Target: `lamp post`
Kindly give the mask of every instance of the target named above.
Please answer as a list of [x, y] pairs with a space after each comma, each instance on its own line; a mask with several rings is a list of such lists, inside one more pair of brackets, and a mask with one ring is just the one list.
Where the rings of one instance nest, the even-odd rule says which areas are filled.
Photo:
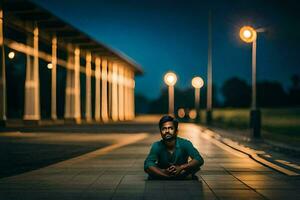
[[165, 74], [164, 79], [165, 83], [168, 85], [168, 89], [169, 105], [169, 115], [175, 116], [174, 115], [174, 85], [175, 85], [177, 81], [177, 77], [175, 73], [171, 72], [167, 72], [169, 73]]
[[256, 41], [257, 37], [257, 32], [253, 27], [249, 26], [245, 26], [240, 29], [240, 37], [244, 42], [248, 43], [252, 43], [252, 98], [251, 103], [250, 122], [250, 127], [252, 132], [252, 136], [259, 139], [260, 135], [261, 117], [260, 111], [257, 107], [256, 102], [256, 49], [257, 45]]
[[208, 54], [207, 73], [207, 98], [206, 115], [206, 121], [207, 125], [210, 125], [212, 122], [212, 14], [210, 9], [209, 13], [208, 22]]
[[195, 89], [195, 108], [197, 115], [196, 114], [196, 118], [199, 122], [200, 118], [200, 89], [203, 87], [204, 83], [203, 79], [200, 77], [194, 77], [192, 80], [192, 85]]

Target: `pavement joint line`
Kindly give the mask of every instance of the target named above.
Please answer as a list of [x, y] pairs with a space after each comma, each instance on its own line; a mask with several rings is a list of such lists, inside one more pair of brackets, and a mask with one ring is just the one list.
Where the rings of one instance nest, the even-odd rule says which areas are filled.
[[264, 196], [264, 195], [260, 193], [255, 189], [248, 185], [238, 178], [233, 174], [225, 168], [223, 169], [228, 172], [228, 173], [234, 177], [239, 181], [243, 183], [244, 185], [248, 187], [263, 198], [267, 200], [268, 200], [268, 198]]
[[93, 182], [89, 184], [81, 191], [81, 195], [83, 195], [85, 191], [86, 190], [91, 187], [94, 183], [96, 183], [101, 176], [105, 173], [105, 169], [104, 171], [101, 171], [103, 172], [99, 175], [98, 176]]
[[123, 180], [125, 176], [126, 175], [122, 175], [122, 177], [115, 188], [113, 194], [112, 194], [110, 199], [112, 200], [114, 198], [117, 191], [119, 187], [119, 186]]
[[214, 195], [216, 199], [220, 199], [215, 192], [209, 185], [201, 175], [200, 176], [200, 177], [202, 180], [207, 186], [213, 194]]
[[[201, 131], [204, 133], [210, 138], [213, 140], [216, 140], [225, 145], [231, 148], [248, 156], [252, 159], [261, 164], [265, 166], [275, 170], [286, 175], [291, 176], [299, 176], [300, 174], [299, 174], [295, 172], [284, 168], [266, 160], [260, 157], [249, 148], [243, 147], [235, 142], [227, 138], [223, 139], [220, 136], [220, 135], [208, 129], [203, 130], [205, 131]], [[223, 148], [222, 145], [219, 147]]]

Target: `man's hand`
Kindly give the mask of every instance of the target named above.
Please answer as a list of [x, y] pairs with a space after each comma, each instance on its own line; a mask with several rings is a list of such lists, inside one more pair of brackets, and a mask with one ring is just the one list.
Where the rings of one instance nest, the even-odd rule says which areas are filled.
[[171, 175], [169, 176], [176, 176], [180, 174], [180, 172], [184, 169], [180, 166], [172, 165], [170, 167], [166, 169], [168, 173], [169, 174]]

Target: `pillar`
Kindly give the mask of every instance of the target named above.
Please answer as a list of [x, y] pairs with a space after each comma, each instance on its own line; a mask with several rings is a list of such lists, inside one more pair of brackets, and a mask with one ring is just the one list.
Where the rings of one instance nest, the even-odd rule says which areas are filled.
[[65, 107], [65, 119], [70, 120], [75, 120], [76, 123], [80, 123], [81, 119], [80, 106], [80, 57], [80, 52], [79, 48], [75, 48], [74, 54], [69, 52], [70, 48], [69, 46], [68, 51], [67, 70], [66, 90]]
[[2, 6], [0, 3], [0, 46], [1, 50], [0, 57], [1, 61], [0, 62], [0, 122], [3, 123], [6, 119], [6, 87], [5, 62], [5, 58], [4, 43], [3, 24], [3, 13]]
[[95, 60], [95, 119], [98, 123], [101, 119], [101, 104], [102, 104], [100, 96], [100, 85], [101, 71], [100, 67], [101, 63], [101, 59], [98, 57], [96, 57]]
[[120, 121], [123, 121], [125, 119], [124, 114], [124, 67], [121, 65], [119, 65], [118, 70], [118, 111], [119, 115], [118, 117]]
[[[86, 103], [86, 108], [85, 117], [87, 122], [90, 122], [92, 119], [92, 115], [91, 111], [92, 107], [91, 90], [91, 54], [89, 51], [86, 55]], [[98, 103], [96, 100], [95, 105]]]
[[134, 105], [135, 107], [134, 98], [134, 91], [135, 85], [134, 76], [134, 72], [132, 71], [130, 71], [129, 76], [130, 81], [129, 94], [129, 106], [130, 104], [129, 118], [130, 120], [134, 119], [135, 115], [135, 110]]
[[112, 80], [111, 78], [112, 84], [112, 119], [113, 121], [117, 121], [118, 119], [118, 82], [117, 84], [118, 78], [118, 74], [117, 76], [118, 71], [118, 67], [117, 63], [114, 62], [112, 65]]
[[[33, 60], [31, 56], [27, 54], [26, 76], [25, 85], [25, 103], [24, 116], [24, 120], [33, 120], [35, 121], [40, 120], [40, 109], [39, 88], [39, 60], [38, 55], [39, 51], [38, 46], [38, 37], [39, 31], [37, 26], [35, 26], [33, 32]], [[28, 46], [32, 45], [32, 38], [28, 36], [27, 40]]]
[[112, 65], [112, 62], [110, 61], [108, 61], [108, 118], [111, 119], [112, 119], [112, 70], [113, 72], [112, 67], [113, 69]]
[[102, 87], [101, 94], [102, 92], [101, 105], [101, 115], [103, 122], [107, 122], [108, 120], [108, 87], [108, 80], [107, 65], [107, 61], [108, 60], [104, 59], [102, 61], [102, 71], [101, 75], [102, 81]]
[[52, 67], [51, 76], [52, 74], [51, 81], [51, 118], [52, 120], [56, 120], [57, 118], [57, 110], [56, 93], [57, 95], [56, 89], [57, 81], [56, 83], [57, 77], [57, 39], [58, 38], [54, 37], [52, 39]]
[[130, 75], [130, 71], [127, 67], [125, 70], [124, 76], [125, 76], [125, 104], [126, 105], [125, 108], [125, 119], [128, 120], [130, 119], [130, 86], [131, 82], [129, 77]]

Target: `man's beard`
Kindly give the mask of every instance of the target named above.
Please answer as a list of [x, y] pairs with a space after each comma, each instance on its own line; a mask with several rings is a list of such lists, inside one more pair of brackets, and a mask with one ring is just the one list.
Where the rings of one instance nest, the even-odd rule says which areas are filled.
[[168, 141], [172, 141], [176, 139], [176, 135], [167, 134], [164, 138], [163, 136], [163, 141], [170, 142]]

